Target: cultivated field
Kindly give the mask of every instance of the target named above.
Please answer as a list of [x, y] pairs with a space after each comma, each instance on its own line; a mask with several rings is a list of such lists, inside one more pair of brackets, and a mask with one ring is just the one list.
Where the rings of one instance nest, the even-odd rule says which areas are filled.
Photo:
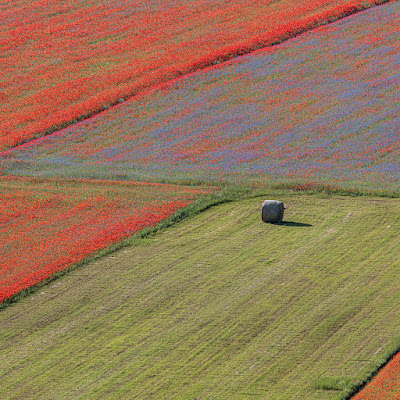
[[[123, 398], [136, 399], [338, 399], [366, 377], [399, 342], [400, 300], [398, 295], [400, 256], [400, 200], [393, 199], [307, 195], [287, 192], [270, 192], [263, 197], [221, 204], [178, 224], [161, 234], [133, 241], [133, 245], [75, 271], [2, 311], [0, 315], [0, 385], [3, 399], [118, 399]], [[259, 215], [263, 198], [281, 198], [287, 207], [284, 223], [278, 225], [264, 224]]]
[[[0, 399], [303, 399], [312, 400], [349, 399], [399, 350], [400, 184], [399, 2], [380, 0], [228, 0], [77, 1], [73, 2], [17, 0], [0, 5]], [[398, 399], [399, 354], [356, 396], [357, 400]], [[265, 198], [282, 199], [287, 207], [283, 224], [262, 224], [260, 207]]]
[[387, 0], [259, 0], [232, 0], [228, 2], [216, 0], [149, 0], [143, 1], [121, 0], [114, 2], [99, 0], [64, 2], [56, 0], [19, 0], [0, 4], [0, 51], [2, 55], [0, 73], [0, 150], [11, 147], [59, 128], [116, 103], [127, 96], [140, 92], [144, 89], [189, 72], [282, 40], [319, 25], [375, 4], [385, 3]]
[[365, 191], [400, 193], [400, 141], [399, 132], [400, 120], [398, 55], [400, 50], [400, 4], [396, 2], [376, 7], [312, 31], [274, 47], [262, 50], [178, 80], [164, 88], [124, 103], [102, 114], [41, 139], [0, 154], [0, 165], [4, 173], [44, 177], [69, 177], [186, 182], [271, 183], [315, 183]]

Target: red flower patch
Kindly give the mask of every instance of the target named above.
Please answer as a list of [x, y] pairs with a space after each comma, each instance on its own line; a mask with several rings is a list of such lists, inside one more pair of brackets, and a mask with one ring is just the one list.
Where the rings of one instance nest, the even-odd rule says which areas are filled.
[[0, 182], [2, 201], [0, 207], [0, 303], [24, 289], [41, 282], [55, 273], [115, 242], [129, 236], [146, 227], [154, 226], [194, 200], [200, 194], [209, 193], [212, 189], [145, 183], [126, 182], [116, 184], [112, 182], [100, 181], [70, 181], [66, 182], [55, 180], [43, 181], [31, 179], [1, 177]]

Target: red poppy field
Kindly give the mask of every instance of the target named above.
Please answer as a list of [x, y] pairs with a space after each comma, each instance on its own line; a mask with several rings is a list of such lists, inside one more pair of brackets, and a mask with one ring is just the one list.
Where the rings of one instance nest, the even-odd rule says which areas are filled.
[[141, 229], [154, 226], [194, 200], [199, 195], [209, 193], [211, 189], [137, 182], [116, 183], [103, 181], [79, 181], [53, 180], [41, 181], [36, 179], [0, 177], [1, 194], [0, 225], [0, 303], [8, 299], [23, 290], [43, 281], [56, 273], [93, 254], [98, 250], [108, 246], [137, 232]]
[[90, 115], [148, 87], [203, 67], [281, 40], [326, 22], [385, 1], [381, 0], [362, 0], [264, 1], [235, 0], [225, 4], [214, 0], [145, 2], [125, 0], [111, 3], [102, 0], [63, 2], [53, 0], [27, 1], [19, 0], [0, 5], [0, 51], [2, 55], [0, 73], [0, 149], [9, 148], [71, 123], [82, 117]]
[[398, 353], [379, 373], [367, 386], [354, 397], [354, 400], [392, 400], [400, 398], [400, 353]]

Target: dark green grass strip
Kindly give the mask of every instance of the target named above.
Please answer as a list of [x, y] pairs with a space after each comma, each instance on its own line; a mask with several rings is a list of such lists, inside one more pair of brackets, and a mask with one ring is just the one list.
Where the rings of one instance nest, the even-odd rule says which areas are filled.
[[[371, 372], [366, 376], [364, 380], [360, 381], [357, 385], [352, 385], [349, 389], [348, 395], [344, 396], [344, 400], [349, 400], [357, 394], [375, 378], [384, 367], [400, 352], [400, 337], [399, 339], [390, 344], [387, 349], [386, 348], [379, 359], [373, 362]], [[388, 395], [390, 395], [390, 391], [388, 391]]]

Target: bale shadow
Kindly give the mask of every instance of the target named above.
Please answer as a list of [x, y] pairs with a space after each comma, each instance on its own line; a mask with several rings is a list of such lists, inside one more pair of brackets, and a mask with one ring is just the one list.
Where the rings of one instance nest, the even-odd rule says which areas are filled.
[[291, 226], [295, 227], [311, 227], [314, 225], [310, 224], [297, 222], [291, 221], [281, 221], [283, 222], [277, 222], [272, 224], [275, 225]]

